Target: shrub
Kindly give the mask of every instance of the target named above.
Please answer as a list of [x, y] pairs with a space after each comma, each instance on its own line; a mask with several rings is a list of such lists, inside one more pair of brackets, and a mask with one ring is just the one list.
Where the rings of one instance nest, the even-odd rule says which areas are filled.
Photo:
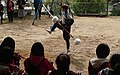
[[112, 14], [110, 15], [115, 16], [120, 16], [120, 4], [119, 4], [115, 6], [114, 5], [112, 12]]
[[105, 12], [106, 6], [105, 2], [107, 1], [105, 0], [76, 0], [76, 3], [73, 4], [73, 9], [77, 15], [79, 12], [80, 14], [84, 13], [84, 14], [88, 13], [90, 14], [94, 14], [98, 13], [96, 14], [103, 12]]

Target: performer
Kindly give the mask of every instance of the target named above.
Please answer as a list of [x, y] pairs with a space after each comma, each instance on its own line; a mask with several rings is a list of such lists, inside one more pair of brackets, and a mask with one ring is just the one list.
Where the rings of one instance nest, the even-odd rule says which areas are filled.
[[[69, 8], [67, 4], [65, 4], [62, 6], [62, 21], [59, 21], [58, 17], [53, 17], [52, 21], [53, 19], [54, 25], [53, 26], [51, 26], [51, 28], [46, 30], [47, 32], [49, 32], [51, 35], [52, 31], [54, 31], [56, 27], [63, 31], [63, 37], [66, 42], [66, 45], [67, 45], [67, 55], [71, 51], [69, 49], [70, 49], [70, 41], [69, 40], [70, 40], [70, 34], [69, 34], [71, 29], [71, 25], [74, 23], [74, 20], [71, 14], [69, 13], [69, 10], [68, 10]], [[67, 31], [69, 31], [67, 32]], [[69, 33], [68, 32], [69, 32]]]
[[[42, 4], [42, 0], [34, 0], [35, 13], [35, 15], [38, 10], [39, 14], [39, 19], [41, 19], [41, 14]], [[38, 14], [37, 16], [36, 14], [36, 20], [37, 18]], [[39, 7], [39, 5], [40, 5], [40, 6]]]

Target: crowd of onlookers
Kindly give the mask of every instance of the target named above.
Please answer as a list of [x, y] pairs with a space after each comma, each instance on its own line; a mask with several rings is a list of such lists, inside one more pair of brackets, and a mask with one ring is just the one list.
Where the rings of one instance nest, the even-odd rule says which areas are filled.
[[120, 54], [117, 53], [112, 55], [110, 58], [111, 59], [106, 59], [107, 57], [110, 53], [110, 49], [108, 45], [103, 43], [101, 45], [100, 43], [96, 49], [96, 54], [97, 58], [94, 58], [89, 61], [88, 71], [89, 75], [119, 75], [120, 73]]
[[[14, 2], [11, 0], [7, 0], [7, 4], [6, 2], [7, 8], [6, 6], [7, 10], [7, 14], [9, 23], [13, 22], [14, 12], [14, 4], [15, 6]], [[17, 0], [17, 4], [16, 5], [18, 5], [18, 16], [19, 18], [23, 18], [24, 16], [24, 7], [26, 3], [25, 0]], [[2, 20], [3, 20], [4, 8], [3, 3], [2, 5], [1, 0], [0, 1], [0, 13], [1, 25], [3, 23]]]
[[[15, 41], [14, 39], [10, 37], [6, 37], [1, 43], [0, 48], [0, 75], [82, 75], [81, 73], [77, 73], [71, 70], [70, 69], [70, 55], [66, 54], [63, 53], [63, 54], [58, 55], [55, 61], [56, 65], [56, 69], [53, 65], [53, 62], [49, 61], [45, 56], [44, 51], [44, 47], [41, 42], [36, 42], [32, 45], [30, 54], [28, 58], [25, 58], [24, 65], [24, 70], [21, 70], [19, 67], [20, 63], [19, 63], [22, 56], [18, 54], [20, 53], [15, 53]], [[109, 47], [107, 44], [102, 43], [98, 45], [96, 49], [96, 54], [97, 58], [94, 58], [89, 61], [88, 71], [88, 75], [119, 75], [120, 73], [120, 54], [117, 53], [112, 55], [109, 60], [107, 59], [106, 59], [110, 52], [110, 48]]]
[[[7, 4], [6, 2], [7, 8], [6, 6], [7, 10], [7, 14], [9, 23], [13, 22], [14, 14], [14, 9], [15, 11], [14, 6], [17, 5], [18, 7], [18, 16], [20, 19], [24, 19], [23, 18], [25, 15], [24, 9], [26, 2], [27, 1], [29, 0], [17, 0], [15, 4], [15, 2], [12, 1], [14, 0], [7, 0]], [[35, 19], [37, 19], [38, 15], [39, 15], [39, 20], [41, 17], [42, 4], [42, 0], [34, 0], [35, 13], [36, 17]], [[4, 7], [1, 0], [0, 1], [0, 15], [1, 25], [3, 22], [2, 23], [3, 20], [3, 14], [5, 13], [4, 8]], [[38, 14], [36, 14], [37, 12]]]

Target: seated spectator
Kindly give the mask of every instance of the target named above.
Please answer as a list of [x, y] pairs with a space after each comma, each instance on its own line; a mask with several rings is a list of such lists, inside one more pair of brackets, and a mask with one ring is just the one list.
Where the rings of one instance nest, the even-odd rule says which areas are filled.
[[108, 68], [108, 67], [102, 70], [97, 74], [100, 75], [119, 75], [120, 73], [120, 54], [113, 54], [110, 58], [110, 64], [111, 68]]
[[80, 75], [82, 74], [78, 74], [74, 72], [69, 69], [70, 63], [70, 59], [69, 55], [65, 54], [60, 54], [56, 59], [55, 63], [56, 62], [57, 69], [52, 71], [49, 75]]
[[6, 47], [4, 46], [10, 47], [14, 52], [15, 48], [15, 40], [14, 39], [10, 37], [7, 37], [2, 41], [1, 46], [2, 47]]
[[120, 74], [120, 62], [116, 64], [114, 68], [113, 75], [116, 75]]
[[[6, 46], [11, 48], [14, 52], [15, 50], [15, 40], [14, 39], [10, 37], [7, 37], [2, 41], [1, 46], [2, 48]], [[18, 53], [14, 53], [13, 59], [11, 63], [18, 66], [19, 68], [20, 63], [19, 62], [21, 58], [19, 54], [18, 56]]]
[[23, 71], [22, 70], [18, 70], [20, 69], [16, 66], [12, 64], [11, 63], [13, 56], [14, 52], [11, 48], [6, 46], [7, 47], [0, 48], [0, 75], [22, 75]]
[[107, 67], [110, 67], [109, 61], [106, 59], [110, 52], [110, 49], [107, 44], [102, 43], [101, 45], [100, 43], [96, 49], [96, 54], [97, 58], [94, 58], [89, 61], [88, 71], [89, 75], [97, 75], [99, 71]]
[[46, 59], [44, 53], [44, 49], [43, 45], [39, 42], [37, 42], [33, 44], [31, 50], [30, 57], [26, 59], [25, 58], [24, 65], [26, 73], [28, 73], [28, 75], [47, 75], [49, 71], [54, 69], [53, 65], [54, 64], [47, 60], [49, 59]]

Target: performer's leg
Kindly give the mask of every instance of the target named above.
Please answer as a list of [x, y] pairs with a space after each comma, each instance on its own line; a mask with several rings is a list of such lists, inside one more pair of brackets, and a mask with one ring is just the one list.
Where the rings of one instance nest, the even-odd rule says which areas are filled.
[[[69, 35], [71, 27], [65, 27], [66, 28], [66, 30], [63, 30], [63, 37], [66, 42], [67, 53], [69, 53], [70, 51], [69, 49], [70, 49], [70, 41], [69, 40], [70, 40], [70, 35]], [[68, 31], [67, 33], [66, 30]], [[68, 33], [69, 32], [69, 33]]]
[[[50, 27], [49, 31], [48, 28], [46, 31], [50, 33], [51, 35], [52, 31], [54, 31], [56, 27], [62, 30], [63, 28], [57, 23], [59, 22], [55, 23], [54, 24], [54, 25]], [[61, 20], [60, 23], [62, 24]]]
[[56, 24], [55, 22], [53, 26], [51, 26], [51, 31], [54, 31], [56, 27], [60, 29], [60, 30], [64, 29], [61, 27], [62, 24], [61, 20], [60, 23], [61, 25], [59, 25], [58, 21]]
[[71, 52], [70, 51], [69, 48], [70, 50], [70, 40], [69, 42], [70, 38], [69, 34], [66, 34], [66, 32], [63, 32], [63, 37], [66, 42], [67, 53]]

